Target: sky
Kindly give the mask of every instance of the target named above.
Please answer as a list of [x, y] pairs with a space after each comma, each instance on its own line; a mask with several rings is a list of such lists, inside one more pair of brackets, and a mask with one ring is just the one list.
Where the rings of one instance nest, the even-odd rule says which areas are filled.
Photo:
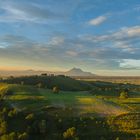
[[0, 69], [6, 70], [15, 69], [13, 70], [29, 69], [40, 70], [63, 71], [76, 67], [101, 75], [125, 75], [140, 76], [140, 0], [29, 0], [0, 0]]

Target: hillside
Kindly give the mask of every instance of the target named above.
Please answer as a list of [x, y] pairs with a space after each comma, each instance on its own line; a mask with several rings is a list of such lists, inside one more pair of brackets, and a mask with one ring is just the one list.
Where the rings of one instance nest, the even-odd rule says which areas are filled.
[[[30, 139], [39, 140], [44, 140], [44, 135], [40, 135], [42, 128], [40, 125], [44, 127], [45, 125], [45, 135], [48, 131], [47, 139], [54, 139], [54, 135], [56, 140], [63, 140], [62, 134], [69, 128], [75, 127], [78, 133], [80, 140], [84, 140], [86, 139], [91, 140], [105, 137], [104, 138], [108, 140], [114, 140], [119, 137], [122, 140], [131, 140], [129, 139], [135, 140], [135, 136], [139, 133], [139, 115], [140, 99], [137, 95], [137, 93], [133, 93], [133, 97], [130, 96], [128, 99], [121, 99], [116, 96], [109, 96], [105, 94], [99, 95], [93, 95], [86, 91], [62, 91], [62, 89], [59, 93], [55, 93], [50, 89], [42, 88], [38, 88], [34, 86], [30, 85], [8, 84], [0, 83], [0, 94], [1, 100], [0, 104], [2, 107], [1, 112], [7, 116], [3, 119], [8, 122], [8, 130], [11, 132], [18, 132], [15, 134], [21, 134], [27, 130], [32, 130], [27, 133], [30, 137]], [[32, 129], [26, 129], [30, 127]], [[1, 137], [3, 138], [5, 135]], [[125, 138], [128, 137], [128, 139]]]
[[7, 101], [7, 103], [13, 106], [19, 110], [36, 110], [47, 109], [47, 111], [50, 107], [53, 108], [53, 112], [51, 111], [53, 114], [56, 110], [58, 114], [59, 112], [60, 114], [59, 109], [63, 109], [64, 114], [61, 115], [64, 115], [69, 109], [69, 113], [72, 115], [92, 114], [98, 115], [100, 116], [117, 115], [128, 112], [128, 109], [112, 101], [108, 101], [98, 97], [94, 96], [87, 92], [70, 92], [62, 91], [61, 90], [59, 94], [55, 94], [51, 91], [53, 90], [43, 89], [39, 89], [32, 86], [11, 85], [8, 86], [8, 87], [10, 91], [14, 94], [9, 95], [6, 97]]
[[32, 76], [16, 77], [9, 78], [5, 80], [2, 81], [5, 82], [15, 84], [17, 84], [31, 85], [38, 86], [36, 85], [41, 84], [41, 87], [46, 88], [52, 89], [54, 86], [58, 86], [60, 90], [71, 91], [85, 91], [90, 90], [94, 87], [92, 85], [86, 82], [77, 80], [74, 79], [66, 76], [60, 75], [56, 76], [52, 75], [52, 76], [43, 75], [41, 76]]

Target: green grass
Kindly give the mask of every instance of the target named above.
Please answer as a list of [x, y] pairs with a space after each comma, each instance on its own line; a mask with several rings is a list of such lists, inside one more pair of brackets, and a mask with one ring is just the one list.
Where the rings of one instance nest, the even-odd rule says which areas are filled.
[[59, 112], [59, 110], [63, 111], [64, 114], [69, 112], [71, 116], [72, 114], [77, 115], [81, 115], [86, 114], [84, 115], [90, 114], [94, 114], [102, 116], [111, 115], [118, 115], [123, 113], [127, 113], [129, 110], [126, 106], [122, 106], [116, 102], [107, 100], [104, 99], [96, 96], [91, 95], [89, 92], [83, 91], [78, 92], [66, 91], [60, 91], [60, 93], [56, 94], [53, 93], [52, 90], [44, 89], [39, 89], [35, 87], [31, 86], [11, 85], [7, 86], [15, 93], [6, 97], [6, 100], [9, 105], [13, 106], [18, 109], [16, 110], [40, 111], [43, 109], [47, 109], [52, 107], [56, 109], [53, 109], [54, 112]]
[[[17, 109], [17, 111], [22, 111], [18, 115], [10, 119], [8, 126], [10, 126], [9, 130], [17, 132], [23, 132], [27, 129], [28, 122], [25, 121], [25, 117], [27, 114], [34, 113], [38, 121], [48, 117], [47, 123], [48, 127], [47, 132], [52, 135], [52, 134], [56, 134], [56, 131], [62, 134], [61, 129], [66, 128], [65, 130], [70, 127], [75, 126], [77, 130], [85, 140], [88, 135], [87, 139], [93, 136], [97, 135], [97, 137], [101, 136], [110, 137], [113, 139], [120, 135], [120, 139], [125, 139], [126, 136], [140, 134], [139, 124], [140, 124], [139, 118], [140, 114], [140, 98], [139, 93], [133, 93], [133, 96], [129, 96], [129, 98], [125, 99], [120, 99], [119, 96], [113, 96], [113, 92], [112, 94], [110, 90], [108, 94], [107, 91], [104, 92], [100, 90], [96, 93], [94, 95], [87, 91], [78, 91], [80, 92], [72, 91], [61, 91], [57, 94], [55, 94], [49, 89], [37, 88], [34, 86], [30, 86], [11, 84], [0, 84], [0, 93], [2, 93], [3, 89], [8, 89], [11, 94], [4, 96], [4, 103], [8, 105], [7, 107], [11, 106]], [[113, 138], [112, 138], [113, 134], [117, 135]], [[56, 126], [58, 127], [56, 130]]]
[[66, 76], [62, 76], [58, 75], [59, 76], [28, 76], [18, 77], [14, 77], [10, 79], [5, 79], [4, 82], [12, 84], [19, 84], [24, 83], [24, 85], [28, 85], [37, 86], [40, 82], [43, 88], [44, 87], [48, 87], [46, 88], [51, 89], [55, 86], [58, 86], [59, 88], [60, 89], [66, 91], [84, 91], [91, 90], [94, 86], [93, 87], [90, 83], [83, 81], [76, 80], [72, 78]]

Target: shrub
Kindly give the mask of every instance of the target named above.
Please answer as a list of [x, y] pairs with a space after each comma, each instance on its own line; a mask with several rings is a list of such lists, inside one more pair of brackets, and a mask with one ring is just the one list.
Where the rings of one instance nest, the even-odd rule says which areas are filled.
[[37, 86], [39, 88], [43, 88], [43, 84], [42, 83], [38, 83]]
[[8, 117], [15, 117], [13, 116], [17, 115], [17, 110], [15, 109], [11, 110], [10, 110], [8, 114]]
[[9, 140], [16, 140], [17, 138], [16, 133], [15, 132], [11, 132], [9, 135]]
[[14, 115], [12, 111], [13, 110], [9, 111], [8, 116], [9, 117], [13, 117]]
[[6, 134], [5, 134], [1, 136], [0, 139], [1, 140], [9, 140], [9, 136]]
[[0, 135], [5, 134], [7, 131], [7, 123], [8, 122], [4, 121], [0, 123]]
[[53, 86], [53, 93], [59, 93], [59, 89], [56, 85], [54, 88]]
[[6, 95], [11, 95], [12, 93], [12, 91], [7, 88], [2, 88], [0, 91], [1, 98], [5, 96]]
[[27, 140], [28, 139], [28, 135], [25, 131], [24, 133], [18, 135], [18, 140]]
[[21, 81], [21, 85], [24, 85], [24, 81]]
[[70, 127], [72, 128], [68, 128], [63, 134], [64, 139], [74, 138], [76, 135], [76, 128], [74, 127]]
[[25, 118], [26, 120], [30, 120], [29, 121], [34, 119], [34, 114], [32, 113], [30, 114], [28, 114]]
[[118, 138], [117, 136], [116, 140], [120, 140], [119, 136]]
[[7, 113], [8, 111], [9, 110], [5, 107], [3, 107], [2, 112], [3, 113]]
[[41, 120], [40, 124], [39, 125], [40, 133], [45, 133], [46, 131], [46, 120]]
[[120, 93], [120, 98], [124, 99], [128, 98], [128, 92], [124, 91]]

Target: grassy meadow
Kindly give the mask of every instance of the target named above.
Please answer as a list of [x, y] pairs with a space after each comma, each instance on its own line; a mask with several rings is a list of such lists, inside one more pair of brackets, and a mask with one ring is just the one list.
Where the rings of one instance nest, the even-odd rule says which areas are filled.
[[[46, 139], [53, 140], [63, 140], [61, 139], [75, 140], [138, 140], [140, 135], [140, 88], [138, 85], [110, 83], [108, 82], [91, 82], [87, 82], [79, 81], [72, 79], [67, 78], [61, 76], [56, 77], [33, 77], [14, 78], [10, 79], [1, 82], [0, 87], [0, 95], [1, 99], [0, 116], [0, 130], [2, 131], [0, 134], [0, 140], [17, 140], [25, 140], [29, 139], [42, 140]], [[62, 80], [59, 84], [59, 90], [56, 92], [54, 92], [53, 86], [57, 86], [57, 82], [61, 79]], [[68, 89], [75, 84], [79, 87], [71, 90]], [[64, 80], [74, 82], [72, 83], [68, 83], [63, 85]], [[48, 78], [49, 78], [50, 85], [46, 86]], [[85, 88], [87, 90], [82, 90]], [[2, 123], [6, 122], [6, 124]]]
[[127, 106], [120, 103], [123, 103], [121, 102], [118, 103], [115, 99], [111, 98], [110, 97], [110, 101], [106, 99], [103, 99], [102, 96], [95, 96], [91, 95], [88, 91], [82, 91], [78, 92], [70, 91], [61, 91], [57, 94], [54, 94], [52, 90], [46, 89], [39, 89], [35, 87], [29, 86], [13, 85], [9, 85], [9, 89], [13, 90], [14, 92], [15, 93], [7, 97], [6, 98], [6, 102], [11, 105], [15, 106], [18, 110], [30, 110], [34, 111], [52, 107], [57, 108], [68, 109], [66, 108], [73, 110], [77, 115], [84, 114], [93, 113], [99, 115], [118, 115], [122, 113], [125, 113], [129, 111], [129, 107], [125, 107]]

